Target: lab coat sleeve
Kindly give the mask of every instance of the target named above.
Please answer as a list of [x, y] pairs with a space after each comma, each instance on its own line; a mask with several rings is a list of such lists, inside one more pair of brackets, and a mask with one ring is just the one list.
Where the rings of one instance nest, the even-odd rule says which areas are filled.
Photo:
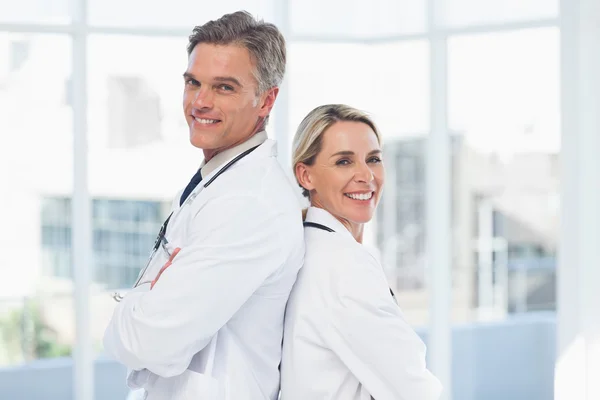
[[352, 257], [344, 255], [336, 261], [335, 275], [332, 279], [332, 293], [328, 327], [325, 331], [324, 338], [329, 346], [357, 378], [375, 400], [431, 400], [438, 399], [442, 390], [440, 382], [426, 367], [425, 358], [425, 345], [404, 318], [400, 309], [391, 296], [384, 273], [379, 263], [368, 257]]
[[133, 370], [147, 369], [156, 374], [165, 377], [178, 375], [185, 371], [194, 355], [205, 347], [214, 335], [267, 279], [278, 271], [288, 253], [284, 232], [293, 223], [290, 216], [276, 214], [257, 197], [236, 195], [209, 201], [194, 219], [188, 242], [175, 257], [171, 266], [165, 270], [151, 291], [129, 293], [117, 306], [104, 336], [104, 345], [106, 353]]

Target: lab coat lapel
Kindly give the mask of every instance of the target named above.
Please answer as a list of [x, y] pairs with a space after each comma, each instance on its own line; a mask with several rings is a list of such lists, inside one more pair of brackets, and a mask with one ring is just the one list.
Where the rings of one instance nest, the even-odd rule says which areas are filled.
[[[205, 188], [206, 183], [209, 182], [234, 159], [240, 154], [237, 154], [225, 162], [205, 177], [203, 179], [189, 195], [188, 197], [182, 205], [175, 209], [172, 216], [171, 221], [174, 221], [184, 208], [192, 202], [199, 196]], [[253, 151], [237, 162], [247, 162], [256, 159], [271, 156], [277, 156], [275, 142], [271, 140], [266, 140]], [[227, 171], [223, 172], [227, 174]]]

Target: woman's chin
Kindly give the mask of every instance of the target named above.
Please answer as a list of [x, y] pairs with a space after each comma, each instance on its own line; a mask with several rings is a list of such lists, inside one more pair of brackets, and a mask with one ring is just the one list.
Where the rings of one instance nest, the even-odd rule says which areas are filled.
[[361, 210], [363, 211], [357, 212], [348, 213], [348, 220], [358, 224], [365, 224], [371, 221], [374, 213], [366, 210]]

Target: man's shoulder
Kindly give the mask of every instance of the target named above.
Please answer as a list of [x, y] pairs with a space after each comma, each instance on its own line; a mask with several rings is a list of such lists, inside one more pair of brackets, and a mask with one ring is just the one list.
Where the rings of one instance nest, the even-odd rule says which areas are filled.
[[253, 162], [241, 164], [221, 176], [211, 184], [212, 189], [209, 187], [206, 193], [207, 197], [213, 199], [227, 196], [256, 197], [262, 201], [260, 202], [276, 209], [300, 208], [300, 192], [299, 187], [296, 194], [291, 178], [286, 175], [279, 163], [275, 158], [265, 159], [253, 160]]

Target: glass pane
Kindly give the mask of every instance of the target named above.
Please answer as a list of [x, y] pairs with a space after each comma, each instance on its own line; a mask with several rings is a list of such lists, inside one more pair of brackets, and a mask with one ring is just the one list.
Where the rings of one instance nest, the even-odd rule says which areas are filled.
[[[69, 195], [72, 187], [72, 112], [68, 87], [71, 71], [71, 43], [68, 36], [0, 33], [0, 181], [0, 218], [7, 227], [0, 234], [0, 273], [7, 278], [0, 281], [0, 365], [24, 364], [37, 359], [69, 355], [73, 344], [74, 311], [72, 301], [72, 289], [67, 275], [70, 269], [70, 218], [61, 218], [64, 205], [60, 202], [46, 203], [48, 197]], [[17, 379], [13, 382], [16, 388], [25, 387], [26, 381]]]
[[[537, 29], [516, 32], [454, 37], [450, 39], [448, 47], [449, 67], [449, 122], [455, 137], [453, 173], [455, 276], [460, 299], [456, 303], [463, 318], [502, 318], [513, 313], [544, 309], [555, 309], [555, 258], [557, 246], [559, 180], [558, 155], [560, 147], [559, 70], [559, 29]], [[469, 311], [471, 303], [476, 308]]]
[[387, 37], [394, 35], [425, 32], [427, 25], [426, 2], [422, 0], [375, 0], [367, 3], [357, 0], [290, 0], [290, 6], [291, 10], [290, 14], [293, 34], [304, 36], [317, 36], [351, 38], [368, 38]]
[[557, 18], [559, 13], [559, 0], [507, 0], [503, 1], [493, 0], [437, 0], [438, 4], [436, 12], [436, 23], [442, 27], [463, 27], [476, 25], [495, 24], [536, 20], [550, 18]]
[[292, 136], [303, 117], [311, 110], [320, 105], [330, 103], [344, 103], [367, 111], [373, 115], [386, 140], [390, 140], [394, 137], [427, 133], [429, 123], [429, 91], [428, 87], [429, 75], [429, 56], [427, 43], [422, 41], [376, 45], [293, 43], [289, 45], [290, 121], [290, 132]]
[[[114, 290], [129, 288], [137, 277], [140, 270], [146, 263], [158, 231], [168, 213], [174, 195], [189, 182], [203, 158], [202, 151], [191, 146], [182, 107], [183, 83], [182, 75], [187, 66], [187, 38], [170, 38], [92, 35], [89, 39], [88, 67], [89, 115], [90, 190], [93, 197], [93, 244], [95, 268], [94, 278], [99, 292], [94, 304], [93, 335], [101, 338], [116, 304], [111, 296]], [[113, 391], [122, 388], [122, 375], [115, 373], [105, 380]]]
[[70, 0], [55, 0], [51, 1], [43, 0], [26, 0], [14, 1], [4, 0], [0, 2], [0, 22], [17, 23], [39, 23], [62, 24], [67, 24], [71, 22], [69, 6]]
[[274, 0], [226, 0], [218, 2], [200, 2], [188, 0], [172, 0], [167, 2], [159, 0], [89, 0], [89, 20], [92, 25], [134, 27], [186, 28], [191, 30], [195, 26], [220, 17], [225, 14], [241, 10], [246, 10], [254, 15], [267, 21], [273, 21]]
[[90, 145], [90, 185], [94, 195], [94, 244], [97, 283], [108, 289], [129, 288], [145, 263], [152, 247], [156, 233], [162, 224], [175, 193], [187, 183], [203, 159], [202, 152], [189, 144], [187, 127], [182, 108], [183, 79], [182, 74], [187, 67], [186, 38], [147, 38], [124, 36], [94, 36], [89, 39], [89, 107]]
[[159, 200], [141, 200], [96, 198], [93, 202], [93, 246], [96, 272], [95, 280], [98, 284], [108, 288], [122, 288], [131, 287], [134, 283], [141, 266], [145, 264], [150, 250], [153, 245], [157, 229], [165, 219], [166, 203]]
[[[386, 189], [375, 220], [366, 226], [364, 242], [378, 251], [388, 274], [392, 288], [398, 292], [397, 296], [409, 321], [418, 326], [426, 322], [428, 304], [424, 284], [423, 244], [424, 158], [423, 140], [429, 128], [429, 53], [427, 41], [415, 41], [378, 45], [293, 43], [290, 47], [289, 83], [290, 97], [290, 136], [294, 135], [299, 124], [308, 112], [319, 105], [334, 103], [344, 103], [369, 112], [379, 127], [383, 136], [387, 178]], [[420, 228], [419, 234], [413, 235], [411, 256], [398, 257], [394, 246], [402, 234]], [[404, 206], [406, 200], [406, 213], [395, 212], [396, 208]], [[406, 178], [397, 173], [397, 183], [392, 172], [401, 169]]]

